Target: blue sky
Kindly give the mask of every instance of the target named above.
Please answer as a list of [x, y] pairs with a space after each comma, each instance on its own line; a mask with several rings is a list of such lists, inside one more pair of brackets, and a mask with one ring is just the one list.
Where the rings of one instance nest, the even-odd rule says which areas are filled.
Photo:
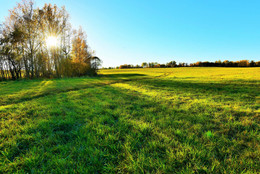
[[[48, 0], [35, 0], [37, 6], [43, 6], [44, 3], [51, 3], [60, 6], [65, 5], [66, 8], [70, 15], [72, 25], [76, 28], [81, 25], [86, 32], [88, 37], [87, 39], [91, 48], [96, 51], [96, 55], [102, 59], [104, 67], [113, 66], [117, 66], [121, 64], [140, 64], [143, 62], [154, 62], [165, 63], [174, 60], [177, 62], [187, 62], [225, 60], [239, 60], [244, 59], [260, 61], [260, 0], [153, 0]], [[4, 21], [4, 16], [8, 16], [8, 9], [13, 8], [17, 1], [13, 0], [0, 0], [0, 22]]]

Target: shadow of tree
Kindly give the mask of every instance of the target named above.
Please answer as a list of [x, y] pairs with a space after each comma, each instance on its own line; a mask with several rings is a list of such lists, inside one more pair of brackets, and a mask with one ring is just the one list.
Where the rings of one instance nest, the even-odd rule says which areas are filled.
[[195, 94], [199, 97], [208, 97], [212, 96], [215, 100], [224, 102], [223, 97], [231, 101], [235, 100], [249, 104], [256, 104], [256, 99], [260, 94], [259, 87], [260, 81], [247, 81], [249, 80], [244, 81], [238, 80], [234, 81], [214, 82], [207, 83], [209, 82], [202, 83], [204, 82], [189, 81], [169, 79], [151, 79], [149, 80], [135, 81], [131, 83], [133, 83], [148, 88], [169, 91], [182, 91], [187, 92], [191, 94]]
[[101, 77], [110, 77], [115, 78], [130, 77], [138, 77], [143, 76], [141, 77], [146, 76], [148, 76], [144, 74], [134, 73], [123, 73], [121, 74], [117, 73], [115, 74], [102, 74], [98, 76]]
[[108, 75], [103, 75], [98, 77], [92, 78], [86, 77], [88, 78], [80, 78], [62, 79], [40, 80], [24, 80], [21, 82], [9, 82], [2, 88], [6, 89], [8, 85], [8, 89], [1, 95], [0, 93], [0, 106], [8, 105], [10, 104], [14, 104], [39, 98], [48, 95], [54, 95], [54, 94], [66, 92], [78, 90], [86, 88], [91, 88], [97, 86], [101, 86], [117, 82], [114, 80], [123, 81], [128, 81], [135, 80], [136, 77], [142, 77], [146, 75], [140, 74], [112, 74]]
[[[184, 170], [208, 172], [213, 168], [213, 172], [221, 172], [223, 168], [230, 172], [229, 158], [241, 160], [231, 162], [237, 172], [242, 171], [246, 168], [250, 171], [256, 167], [254, 161], [257, 157], [245, 155], [249, 152], [256, 155], [256, 144], [251, 144], [250, 149], [248, 144], [253, 142], [256, 136], [249, 133], [255, 130], [255, 123], [246, 127], [240, 122], [228, 122], [227, 118], [220, 118], [216, 119], [212, 116], [197, 111], [172, 108], [162, 101], [156, 101], [152, 98], [139, 93], [106, 85], [99, 88], [91, 88], [50, 95], [19, 104], [14, 107], [0, 110], [0, 114], [6, 113], [5, 117], [16, 120], [10, 123], [2, 123], [5, 130], [1, 138], [9, 140], [1, 144], [0, 151], [6, 155], [2, 159], [6, 167], [11, 167], [6, 172], [11, 172], [20, 169], [27, 172], [47, 170], [46, 172], [90, 173], [145, 172], [159, 172], [163, 173], [178, 172]], [[177, 83], [161, 80], [160, 82], [168, 84], [172, 87], [177, 87], [184, 91], [193, 89], [185, 83]], [[208, 138], [203, 134], [210, 130], [215, 132], [214, 138]], [[157, 87], [160, 83], [144, 82], [145, 84]], [[192, 87], [204, 89], [202, 84], [196, 84]], [[232, 111], [222, 111], [225, 114], [233, 114]], [[213, 108], [206, 108], [206, 111]], [[207, 90], [211, 90], [209, 85]], [[219, 112], [216, 107], [215, 112]]]

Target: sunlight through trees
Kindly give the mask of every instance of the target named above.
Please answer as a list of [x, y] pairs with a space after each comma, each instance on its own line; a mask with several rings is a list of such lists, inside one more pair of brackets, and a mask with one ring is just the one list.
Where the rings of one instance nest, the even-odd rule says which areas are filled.
[[17, 6], [10, 10], [10, 12], [4, 23], [1, 27], [0, 44], [0, 80], [10, 79], [31, 78], [48, 77], [46, 78], [57, 77], [57, 78], [64, 77], [91, 75], [95, 75], [98, 67], [101, 63], [101, 59], [96, 59], [86, 42], [86, 35], [82, 29], [76, 30], [72, 29], [69, 19], [69, 15], [64, 7], [59, 8], [55, 5], [45, 4], [43, 8], [35, 7], [33, 2], [23, 0], [22, 2], [17, 4]]

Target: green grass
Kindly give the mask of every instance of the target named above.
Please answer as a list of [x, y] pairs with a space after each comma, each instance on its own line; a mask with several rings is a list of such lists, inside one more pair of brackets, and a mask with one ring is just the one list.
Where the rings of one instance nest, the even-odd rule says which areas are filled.
[[160, 69], [101, 70], [99, 77], [44, 80], [28, 80], [0, 82], [0, 173], [121, 173], [240, 173], [260, 173], [259, 161], [260, 151], [259, 145], [260, 81], [260, 68], [167, 68]]

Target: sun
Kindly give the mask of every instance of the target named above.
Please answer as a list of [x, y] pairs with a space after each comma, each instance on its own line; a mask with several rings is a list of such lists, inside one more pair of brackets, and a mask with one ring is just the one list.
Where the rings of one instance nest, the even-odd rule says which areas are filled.
[[46, 43], [47, 47], [56, 47], [58, 43], [58, 41], [57, 37], [53, 36], [48, 36], [46, 39]]

